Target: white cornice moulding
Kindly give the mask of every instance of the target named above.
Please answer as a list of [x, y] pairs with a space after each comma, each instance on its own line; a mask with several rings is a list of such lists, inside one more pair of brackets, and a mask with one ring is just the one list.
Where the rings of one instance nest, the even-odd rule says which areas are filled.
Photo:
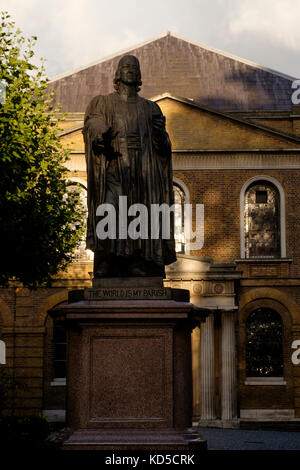
[[220, 154], [206, 153], [190, 153], [186, 154], [182, 153], [173, 153], [173, 170], [200, 170], [213, 169], [217, 170], [246, 169], [300, 169], [300, 152], [288, 154], [251, 153], [249, 150], [249, 154], [239, 153]]

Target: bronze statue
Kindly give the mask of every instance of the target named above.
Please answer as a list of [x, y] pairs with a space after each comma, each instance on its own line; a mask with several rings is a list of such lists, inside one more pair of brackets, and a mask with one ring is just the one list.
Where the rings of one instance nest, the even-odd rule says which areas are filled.
[[168, 240], [161, 237], [157, 239], [141, 239], [121, 238], [101, 240], [97, 237], [96, 228], [99, 218], [95, 213], [99, 204], [110, 203], [119, 212], [119, 196], [127, 196], [128, 206], [137, 203], [144, 204], [150, 210], [152, 204], [167, 204], [171, 206], [174, 202], [172, 177], [171, 144], [165, 128], [165, 119], [157, 104], [138, 96], [138, 92], [142, 83], [139, 61], [136, 57], [127, 55], [120, 60], [114, 79], [115, 92], [104, 96], [100, 95], [93, 98], [86, 110], [83, 133], [85, 144], [88, 185], [88, 205], [87, 248], [94, 251], [94, 277], [147, 276], [164, 276], [164, 266], [176, 261], [173, 226]]

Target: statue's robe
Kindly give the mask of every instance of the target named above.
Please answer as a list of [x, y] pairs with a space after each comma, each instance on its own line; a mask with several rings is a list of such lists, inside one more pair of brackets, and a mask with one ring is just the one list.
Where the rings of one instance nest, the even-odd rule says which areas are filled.
[[[170, 239], [162, 239], [161, 233], [159, 239], [151, 239], [150, 219], [151, 209], [151, 204], [174, 204], [172, 172], [171, 147], [169, 138], [165, 129], [158, 132], [152, 128], [152, 123], [155, 118], [162, 115], [160, 108], [156, 103], [137, 96], [126, 100], [116, 92], [103, 96], [99, 95], [93, 98], [86, 110], [83, 133], [84, 134], [88, 184], [88, 203], [87, 248], [92, 250], [124, 257], [130, 256], [137, 252], [147, 261], [152, 261], [161, 266], [169, 264], [176, 261], [173, 220], [171, 220]], [[97, 237], [96, 228], [99, 219], [96, 215], [97, 208], [100, 204], [109, 203], [114, 205], [118, 217], [119, 196], [128, 196], [128, 207], [135, 203], [142, 203], [147, 207], [149, 219], [149, 239], [112, 239], [101, 240]]]

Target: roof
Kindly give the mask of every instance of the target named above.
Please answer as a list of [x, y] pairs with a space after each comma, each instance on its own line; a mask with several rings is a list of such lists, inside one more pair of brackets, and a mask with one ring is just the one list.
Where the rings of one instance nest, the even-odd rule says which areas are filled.
[[224, 52], [187, 40], [169, 32], [163, 35], [102, 60], [53, 78], [49, 86], [55, 90], [54, 105], [60, 103], [64, 112], [84, 112], [89, 101], [98, 94], [106, 94], [113, 91], [113, 78], [119, 59], [125, 54], [129, 53], [138, 57], [140, 62], [143, 83], [140, 95], [148, 98], [165, 93], [192, 99], [204, 106], [208, 106], [221, 111], [251, 111], [274, 110], [290, 110], [292, 105], [291, 98], [292, 91], [291, 84], [295, 78], [267, 68]]

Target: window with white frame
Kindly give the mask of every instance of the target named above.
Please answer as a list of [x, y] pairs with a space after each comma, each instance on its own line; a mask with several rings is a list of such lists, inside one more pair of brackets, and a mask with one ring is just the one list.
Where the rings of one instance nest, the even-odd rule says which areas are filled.
[[185, 194], [182, 188], [176, 183], [173, 186], [174, 195], [175, 211], [174, 224], [174, 228], [175, 248], [177, 253], [185, 254], [185, 247], [184, 224], [184, 210], [185, 198]]
[[281, 241], [280, 218], [280, 195], [276, 186], [268, 181], [255, 181], [249, 185], [245, 192], [244, 201], [244, 231], [245, 253], [245, 258], [279, 258], [281, 255]]
[[66, 375], [66, 349], [67, 345], [66, 328], [64, 322], [59, 320], [54, 319], [53, 324], [53, 380], [59, 381], [60, 380], [65, 379]]

